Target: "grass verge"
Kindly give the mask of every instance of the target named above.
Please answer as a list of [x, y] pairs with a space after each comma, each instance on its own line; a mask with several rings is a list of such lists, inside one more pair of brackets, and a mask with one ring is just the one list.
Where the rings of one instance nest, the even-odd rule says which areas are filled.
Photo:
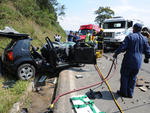
[[8, 113], [9, 111], [15, 102], [16, 104], [17, 100], [18, 102], [20, 98], [24, 92], [26, 90], [29, 83], [29, 81], [20, 81], [22, 80], [15, 81], [12, 88], [4, 88], [4, 85], [7, 81], [7, 83], [11, 81], [6, 80], [2, 78], [0, 78], [0, 104], [1, 102], [0, 107], [0, 113]]

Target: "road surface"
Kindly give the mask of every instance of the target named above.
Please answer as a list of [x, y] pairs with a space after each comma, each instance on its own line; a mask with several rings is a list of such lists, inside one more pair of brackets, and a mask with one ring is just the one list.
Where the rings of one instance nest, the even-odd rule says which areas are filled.
[[[119, 97], [116, 93], [120, 86], [120, 67], [123, 56], [123, 54], [118, 55], [117, 64], [117, 70], [109, 75], [113, 75], [113, 77], [108, 81], [117, 100], [122, 109], [123, 109], [124, 113], [150, 113], [150, 108], [149, 110], [150, 104], [150, 88], [149, 90], [148, 88], [146, 92], [141, 91], [137, 86], [135, 89], [134, 97], [132, 99]], [[71, 68], [67, 70], [62, 71], [59, 78], [57, 91], [56, 96], [65, 92], [83, 87], [102, 81], [98, 74], [93, 65], [87, 65], [84, 67], [80, 67], [82, 68], [77, 67]], [[94, 91], [100, 91], [102, 94], [102, 98], [98, 98], [94, 99], [94, 102], [98, 109], [104, 112], [109, 113], [118, 113], [119, 111], [114, 102], [108, 90], [106, 85], [103, 83], [104, 84], [100, 85], [90, 88]], [[84, 90], [69, 94], [62, 97], [61, 97], [55, 105], [54, 113], [74, 113], [74, 110], [72, 109], [72, 105], [70, 102], [70, 97], [79, 95], [83, 95], [90, 91], [87, 89], [85, 90]], [[106, 76], [110, 68], [112, 61], [111, 62], [109, 58], [112, 56], [112, 53], [108, 53], [104, 55], [109, 57], [103, 57], [98, 60], [97, 63], [100, 69], [104, 76]], [[146, 82], [150, 82], [150, 64], [145, 64], [143, 63], [142, 67], [138, 75], [140, 77], [142, 76], [143, 81]], [[76, 78], [76, 75], [81, 75], [84, 77], [80, 78]]]

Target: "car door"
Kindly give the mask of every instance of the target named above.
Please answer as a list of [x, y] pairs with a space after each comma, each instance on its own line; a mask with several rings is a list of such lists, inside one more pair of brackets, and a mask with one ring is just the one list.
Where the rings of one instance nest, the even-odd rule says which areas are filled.
[[88, 64], [96, 64], [96, 53], [94, 48], [92, 47], [77, 47], [75, 48], [74, 49], [73, 56], [72, 57], [72, 61], [73, 63]]

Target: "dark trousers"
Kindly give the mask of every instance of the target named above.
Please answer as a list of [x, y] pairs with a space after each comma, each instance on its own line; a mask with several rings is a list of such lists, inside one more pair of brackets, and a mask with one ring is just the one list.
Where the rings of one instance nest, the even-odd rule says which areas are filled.
[[125, 96], [130, 97], [128, 96], [133, 96], [135, 84], [136, 84], [136, 77], [139, 71], [139, 69], [132, 69], [125, 66], [122, 66], [120, 71], [121, 75], [120, 84], [120, 92]]

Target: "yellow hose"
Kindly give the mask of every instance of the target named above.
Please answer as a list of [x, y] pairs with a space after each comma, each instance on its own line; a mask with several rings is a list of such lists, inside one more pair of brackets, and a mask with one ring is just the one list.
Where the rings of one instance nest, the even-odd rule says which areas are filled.
[[121, 107], [118, 103], [113, 94], [110, 86], [108, 83], [108, 82], [104, 77], [97, 65], [97, 63], [95, 66], [99, 75], [101, 76], [107, 87], [112, 96], [113, 99], [116, 105], [121, 113], [124, 113]]

